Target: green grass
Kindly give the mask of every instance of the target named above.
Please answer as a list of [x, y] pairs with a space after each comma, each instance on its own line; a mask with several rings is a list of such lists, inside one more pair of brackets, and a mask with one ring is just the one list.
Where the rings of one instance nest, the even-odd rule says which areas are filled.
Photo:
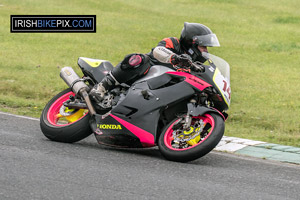
[[[112, 0], [108, 1], [92, 0], [83, 1], [75, 0], [62, 1], [58, 0], [47, 1], [35, 0], [2, 0], [0, 10], [0, 110], [29, 116], [38, 117], [47, 101], [57, 93], [66, 87], [59, 75], [60, 68], [64, 66], [73, 66], [78, 73], [76, 66], [77, 58], [81, 56], [109, 60], [116, 65], [126, 54], [135, 52], [148, 53], [162, 38], [173, 36], [179, 37], [184, 22], [198, 22], [209, 26], [217, 35], [221, 44], [221, 48], [209, 48], [210, 52], [226, 59], [231, 64], [231, 79], [232, 101], [226, 128], [226, 135], [252, 139], [300, 147], [300, 99], [299, 94], [300, 80], [299, 61], [300, 49], [300, 17], [298, 0], [156, 0], [149, 1], [143, 0]], [[43, 14], [47, 15], [62, 14], [90, 14], [97, 15], [97, 33], [10, 33], [10, 16], [19, 14]]]

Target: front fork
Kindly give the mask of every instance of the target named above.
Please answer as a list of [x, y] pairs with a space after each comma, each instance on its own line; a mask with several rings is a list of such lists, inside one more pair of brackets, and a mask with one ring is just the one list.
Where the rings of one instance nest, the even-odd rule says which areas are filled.
[[[185, 121], [183, 125], [183, 129], [185, 130], [189, 130], [190, 127], [192, 122], [192, 116], [194, 116], [192, 112], [194, 111], [191, 112], [191, 109], [190, 111], [188, 106], [188, 111], [186, 117], [185, 116]], [[191, 99], [190, 103], [188, 104], [192, 104], [195, 105], [196, 101], [197, 100]]]
[[185, 120], [183, 126], [183, 130], [188, 130], [190, 128], [192, 120], [192, 116], [188, 114], [185, 118]]
[[198, 105], [196, 105], [196, 101], [192, 99], [190, 103], [187, 104], [188, 110], [188, 111], [185, 117], [184, 117], [173, 125], [173, 130], [176, 130], [180, 128], [183, 128], [184, 131], [189, 131], [189, 129], [191, 125], [193, 116], [201, 116], [205, 114], [206, 113], [212, 112], [220, 115], [224, 120], [224, 121], [226, 120], [228, 116], [226, 113], [222, 113], [219, 111], [213, 108], [209, 108], [204, 106]]
[[185, 131], [189, 131], [192, 121], [192, 116], [193, 116], [190, 111], [189, 109], [187, 113], [185, 116], [186, 117], [183, 117], [177, 122], [173, 125], [173, 130], [176, 130], [181, 128]]

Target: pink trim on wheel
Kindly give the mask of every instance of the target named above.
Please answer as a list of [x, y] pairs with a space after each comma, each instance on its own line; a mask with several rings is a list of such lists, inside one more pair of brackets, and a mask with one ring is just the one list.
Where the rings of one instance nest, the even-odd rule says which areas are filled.
[[206, 137], [197, 144], [193, 146], [187, 147], [189, 148], [179, 149], [172, 147], [173, 135], [173, 128], [172, 130], [173, 125], [180, 119], [177, 120], [169, 126], [164, 136], [164, 144], [170, 149], [176, 151], [184, 151], [195, 147], [199, 145], [205, 141], [211, 134], [214, 128], [215, 124], [215, 122], [212, 116], [208, 114], [203, 115], [205, 116], [192, 117], [194, 118], [203, 119], [201, 120], [205, 121], [203, 122], [211, 125], [211, 127], [210, 131]]
[[[57, 124], [57, 121], [60, 119], [56, 116], [59, 114], [59, 111], [64, 102], [68, 100], [70, 95], [74, 95], [74, 93], [72, 92], [68, 92], [60, 97], [54, 102], [52, 104], [48, 110], [47, 115], [47, 119], [49, 123], [55, 126], [61, 127], [63, 126], [67, 126], [76, 122], [76, 121], [68, 124]], [[77, 120], [77, 121], [79, 120], [83, 118], [87, 113]]]
[[224, 115], [218, 110], [217, 109], [212, 107], [211, 109], [215, 110], [216, 111], [220, 114], [224, 121], [226, 121], [226, 119]]
[[112, 117], [124, 126], [131, 132], [140, 139], [141, 144], [142, 142], [143, 147], [150, 147], [155, 146], [154, 136], [150, 133], [128, 122], [111, 114], [109, 115]]

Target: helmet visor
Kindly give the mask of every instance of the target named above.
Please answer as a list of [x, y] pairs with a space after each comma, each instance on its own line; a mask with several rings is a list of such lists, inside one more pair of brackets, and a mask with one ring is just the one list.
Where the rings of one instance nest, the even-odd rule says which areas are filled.
[[216, 35], [214, 34], [207, 34], [209, 35], [194, 36], [193, 38], [193, 42], [197, 45], [202, 46], [215, 47], [215, 46], [219, 47], [220, 45], [220, 44]]

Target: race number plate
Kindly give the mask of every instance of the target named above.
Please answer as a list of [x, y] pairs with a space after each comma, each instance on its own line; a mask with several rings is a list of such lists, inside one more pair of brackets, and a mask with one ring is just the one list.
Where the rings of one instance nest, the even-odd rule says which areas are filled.
[[231, 95], [230, 81], [225, 78], [218, 69], [216, 69], [213, 80], [217, 86], [219, 90], [222, 94], [223, 97], [225, 101], [228, 105], [229, 107], [230, 103]]

